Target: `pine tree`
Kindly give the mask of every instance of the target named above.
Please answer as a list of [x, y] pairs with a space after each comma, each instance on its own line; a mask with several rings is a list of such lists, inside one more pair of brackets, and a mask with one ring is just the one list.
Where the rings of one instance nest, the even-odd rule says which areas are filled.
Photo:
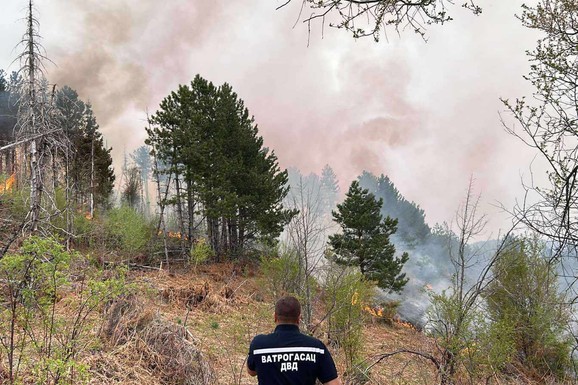
[[[173, 166], [171, 171], [175, 176], [175, 203], [183, 224], [187, 222], [191, 239], [195, 213], [202, 210], [209, 242], [217, 255], [240, 253], [250, 240], [276, 239], [290, 216], [290, 211], [285, 210], [281, 202], [287, 193], [287, 173], [279, 168], [276, 156], [263, 146], [263, 140], [258, 134], [258, 129], [243, 102], [227, 83], [218, 87], [197, 75], [189, 86], [182, 86], [162, 101], [159, 111], [150, 119], [154, 126], [148, 130], [149, 138], [146, 143], [152, 146], [159, 159]], [[183, 186], [177, 187], [180, 175], [184, 182]]]
[[383, 203], [382, 199], [376, 200], [374, 196], [359, 186], [359, 182], [353, 181], [343, 203], [337, 205], [337, 210], [333, 212], [334, 221], [340, 225], [342, 233], [331, 235], [328, 240], [333, 252], [333, 257], [337, 263], [352, 266], [358, 266], [365, 277], [376, 282], [378, 287], [390, 292], [401, 292], [408, 280], [401, 271], [408, 258], [408, 254], [404, 253], [399, 257], [395, 257], [395, 248], [388, 238], [396, 232], [397, 220], [389, 217], [383, 218], [380, 212]]
[[330, 213], [333, 209], [337, 200], [338, 195], [339, 191], [339, 186], [337, 177], [335, 173], [331, 167], [327, 163], [323, 169], [321, 174], [320, 185], [321, 185], [320, 189], [322, 200], [322, 208], [326, 213]]
[[6, 77], [6, 74], [4, 70], [0, 70], [0, 146], [12, 142], [13, 138], [14, 128], [16, 124], [16, 115], [18, 108], [17, 109], [16, 99], [11, 91], [10, 83]]
[[102, 135], [99, 131], [99, 127], [90, 105], [82, 101], [75, 90], [65, 85], [56, 95], [56, 105], [59, 111], [59, 124], [71, 145], [69, 157], [69, 174], [72, 184], [73, 200], [85, 210], [90, 204], [90, 193], [94, 195], [94, 205], [106, 206], [113, 190], [115, 177], [112, 165], [111, 148], [106, 148]]
[[397, 232], [396, 233], [403, 241], [409, 244], [417, 242], [424, 242], [431, 233], [429, 226], [425, 222], [425, 212], [416, 203], [408, 201], [399, 191], [389, 177], [382, 174], [378, 177], [366, 171], [364, 171], [358, 179], [362, 188], [366, 188], [378, 198], [383, 199], [383, 206], [381, 212], [382, 216], [389, 216], [398, 220]]
[[141, 182], [141, 187], [143, 191], [144, 195], [144, 209], [147, 216], [149, 213], [149, 207], [150, 203], [148, 187], [149, 176], [150, 176], [152, 169], [152, 164], [149, 147], [145, 146], [140, 146], [130, 155], [135, 164], [138, 168], [142, 179]]

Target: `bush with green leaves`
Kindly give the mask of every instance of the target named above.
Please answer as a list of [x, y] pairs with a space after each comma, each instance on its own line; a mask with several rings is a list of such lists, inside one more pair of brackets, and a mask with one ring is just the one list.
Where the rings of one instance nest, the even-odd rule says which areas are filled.
[[204, 263], [214, 256], [214, 252], [208, 242], [203, 238], [201, 238], [193, 244], [192, 249], [191, 247], [189, 262], [193, 264], [195, 267], [200, 264]]
[[453, 383], [455, 377], [460, 368], [462, 368], [466, 360], [467, 353], [473, 349], [476, 344], [475, 334], [473, 330], [473, 327], [478, 319], [476, 311], [477, 307], [467, 305], [463, 298], [459, 296], [458, 291], [451, 289], [445, 290], [440, 293], [430, 293], [431, 306], [428, 310], [428, 320], [427, 330], [429, 335], [434, 338], [441, 351], [440, 364], [441, 384], [448, 384]]
[[299, 296], [300, 288], [299, 260], [294, 253], [285, 252], [278, 256], [263, 256], [260, 263], [264, 284], [270, 293], [276, 298], [286, 294], [291, 294]]
[[544, 255], [544, 244], [535, 237], [517, 239], [497, 262], [493, 269], [495, 279], [488, 288], [486, 296], [490, 317], [498, 324], [508, 328], [514, 336], [514, 347], [517, 360], [540, 376], [552, 375], [559, 378], [564, 377], [571, 364], [570, 359], [571, 341], [567, 332], [570, 318], [570, 307], [559, 289], [555, 264]]
[[107, 247], [121, 252], [123, 256], [130, 257], [141, 255], [146, 251], [146, 247], [151, 238], [152, 230], [149, 224], [142, 214], [127, 206], [122, 206], [119, 208], [115, 208], [109, 211], [104, 221], [105, 241]]
[[98, 324], [98, 312], [104, 304], [127, 290], [125, 271], [93, 272], [84, 257], [77, 253], [67, 251], [58, 241], [52, 238], [31, 237], [25, 240], [19, 251], [5, 254], [0, 261], [0, 278], [4, 286], [0, 293], [0, 301], [5, 304], [0, 310], [0, 363], [7, 375], [6, 384], [22, 383], [24, 377], [32, 375], [36, 383], [49, 384], [80, 384], [86, 381], [86, 368], [78, 359], [79, 354], [91, 341], [90, 333]]
[[442, 384], [455, 384], [459, 376], [467, 374], [470, 382], [474, 383], [484, 378], [488, 378], [506, 367], [514, 355], [512, 330], [508, 325], [492, 322], [487, 316], [483, 301], [478, 299], [475, 303], [470, 305], [454, 291], [450, 289], [437, 293], [430, 293], [431, 306], [428, 310], [428, 317], [429, 321], [426, 327], [427, 332], [435, 341], [440, 351], [439, 370]]
[[365, 278], [363, 274], [350, 268], [332, 264], [329, 268], [323, 287], [325, 292], [326, 308], [328, 315], [328, 333], [330, 341], [343, 350], [347, 369], [350, 375], [358, 377], [363, 371], [359, 366], [361, 361], [362, 335], [363, 322], [365, 315], [365, 307], [372, 302], [375, 294], [375, 284]]

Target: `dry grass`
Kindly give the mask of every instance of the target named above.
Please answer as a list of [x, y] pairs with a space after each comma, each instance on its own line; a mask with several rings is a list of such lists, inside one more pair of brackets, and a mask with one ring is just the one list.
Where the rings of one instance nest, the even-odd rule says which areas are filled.
[[[139, 294], [114, 303], [108, 309], [99, 334], [107, 344], [91, 355], [86, 356], [84, 362], [90, 366], [91, 384], [176, 384], [253, 385], [257, 382], [245, 372], [245, 361], [250, 340], [257, 334], [270, 332], [273, 328], [273, 298], [260, 287], [257, 279], [234, 264], [221, 264], [202, 267], [195, 272], [184, 269], [180, 271], [131, 271], [131, 279], [141, 289]], [[365, 364], [372, 365], [384, 354], [406, 349], [436, 355], [435, 342], [407, 324], [372, 322], [369, 316], [363, 328]], [[416, 355], [400, 352], [372, 366], [367, 384], [427, 385], [440, 383], [433, 363]], [[489, 383], [504, 385], [536, 384], [543, 383], [518, 377], [493, 379]], [[343, 353], [332, 349], [340, 374], [345, 372]], [[316, 309], [319, 317], [323, 309]]]

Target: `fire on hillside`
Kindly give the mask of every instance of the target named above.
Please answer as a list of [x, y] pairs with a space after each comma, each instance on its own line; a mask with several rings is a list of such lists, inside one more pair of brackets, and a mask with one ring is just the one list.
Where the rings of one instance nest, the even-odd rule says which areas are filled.
[[2, 183], [0, 183], [0, 193], [3, 193], [11, 190], [14, 184], [16, 179], [15, 177], [15, 173], [14, 173]]

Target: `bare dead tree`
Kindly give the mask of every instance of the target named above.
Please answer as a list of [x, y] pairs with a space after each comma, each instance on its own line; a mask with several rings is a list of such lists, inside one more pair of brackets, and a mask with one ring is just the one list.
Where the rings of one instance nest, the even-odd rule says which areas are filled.
[[[426, 29], [429, 24], [443, 24], [452, 20], [448, 12], [448, 6], [453, 5], [454, 0], [327, 0], [323, 1], [315, 0], [301, 0], [301, 7], [298, 18], [308, 25], [309, 31], [313, 22], [318, 21], [324, 26], [329, 20], [329, 26], [350, 31], [355, 39], [370, 36], [378, 42], [382, 34], [390, 27], [398, 33], [408, 29], [420, 35], [425, 38]], [[472, 0], [464, 0], [463, 7], [469, 9], [476, 15], [480, 14], [483, 10]], [[287, 6], [292, 0], [285, 0], [277, 9]], [[311, 13], [307, 16], [301, 17], [306, 9]]]
[[453, 384], [460, 365], [464, 360], [464, 352], [472, 343], [475, 335], [472, 331], [474, 320], [483, 305], [483, 295], [486, 289], [496, 278], [492, 273], [492, 268], [510, 244], [513, 227], [503, 236], [488, 257], [484, 258], [482, 254], [482, 247], [471, 247], [472, 241], [483, 233], [486, 223], [485, 216], [478, 213], [479, 197], [473, 195], [473, 180], [470, 179], [464, 202], [456, 212], [455, 222], [457, 234], [447, 227], [448, 241], [448, 252], [455, 270], [450, 287], [447, 291], [440, 294], [432, 294], [432, 306], [430, 310], [428, 323], [430, 331], [435, 340], [439, 358], [440, 383], [444, 385]]
[[[17, 58], [21, 64], [19, 74], [22, 78], [20, 92], [19, 108], [15, 130], [15, 141], [25, 140], [27, 149], [23, 164], [19, 164], [21, 181], [28, 180], [30, 185], [29, 211], [23, 228], [32, 232], [37, 232], [42, 217], [48, 211], [43, 206], [43, 195], [45, 191], [46, 168], [50, 158], [57, 159], [57, 149], [62, 143], [62, 138], [58, 134], [55, 126], [57, 111], [55, 107], [55, 87], [50, 88], [44, 74], [45, 69], [44, 64], [48, 59], [40, 42], [41, 37], [38, 32], [39, 23], [35, 15], [33, 1], [29, 0], [27, 18], [26, 16], [27, 29], [20, 43], [24, 48], [23, 52]], [[48, 199], [49, 203], [53, 203], [54, 199]], [[52, 175], [53, 179], [58, 176]]]
[[321, 194], [321, 188], [319, 184], [306, 181], [300, 175], [298, 184], [291, 189], [286, 199], [288, 208], [298, 210], [298, 212], [287, 225], [286, 229], [289, 246], [296, 255], [298, 264], [298, 285], [304, 298], [304, 321], [308, 329], [311, 327], [312, 317], [312, 296], [311, 279], [315, 271], [320, 267], [327, 240], [327, 232], [330, 227], [322, 214], [323, 208], [323, 202]]

